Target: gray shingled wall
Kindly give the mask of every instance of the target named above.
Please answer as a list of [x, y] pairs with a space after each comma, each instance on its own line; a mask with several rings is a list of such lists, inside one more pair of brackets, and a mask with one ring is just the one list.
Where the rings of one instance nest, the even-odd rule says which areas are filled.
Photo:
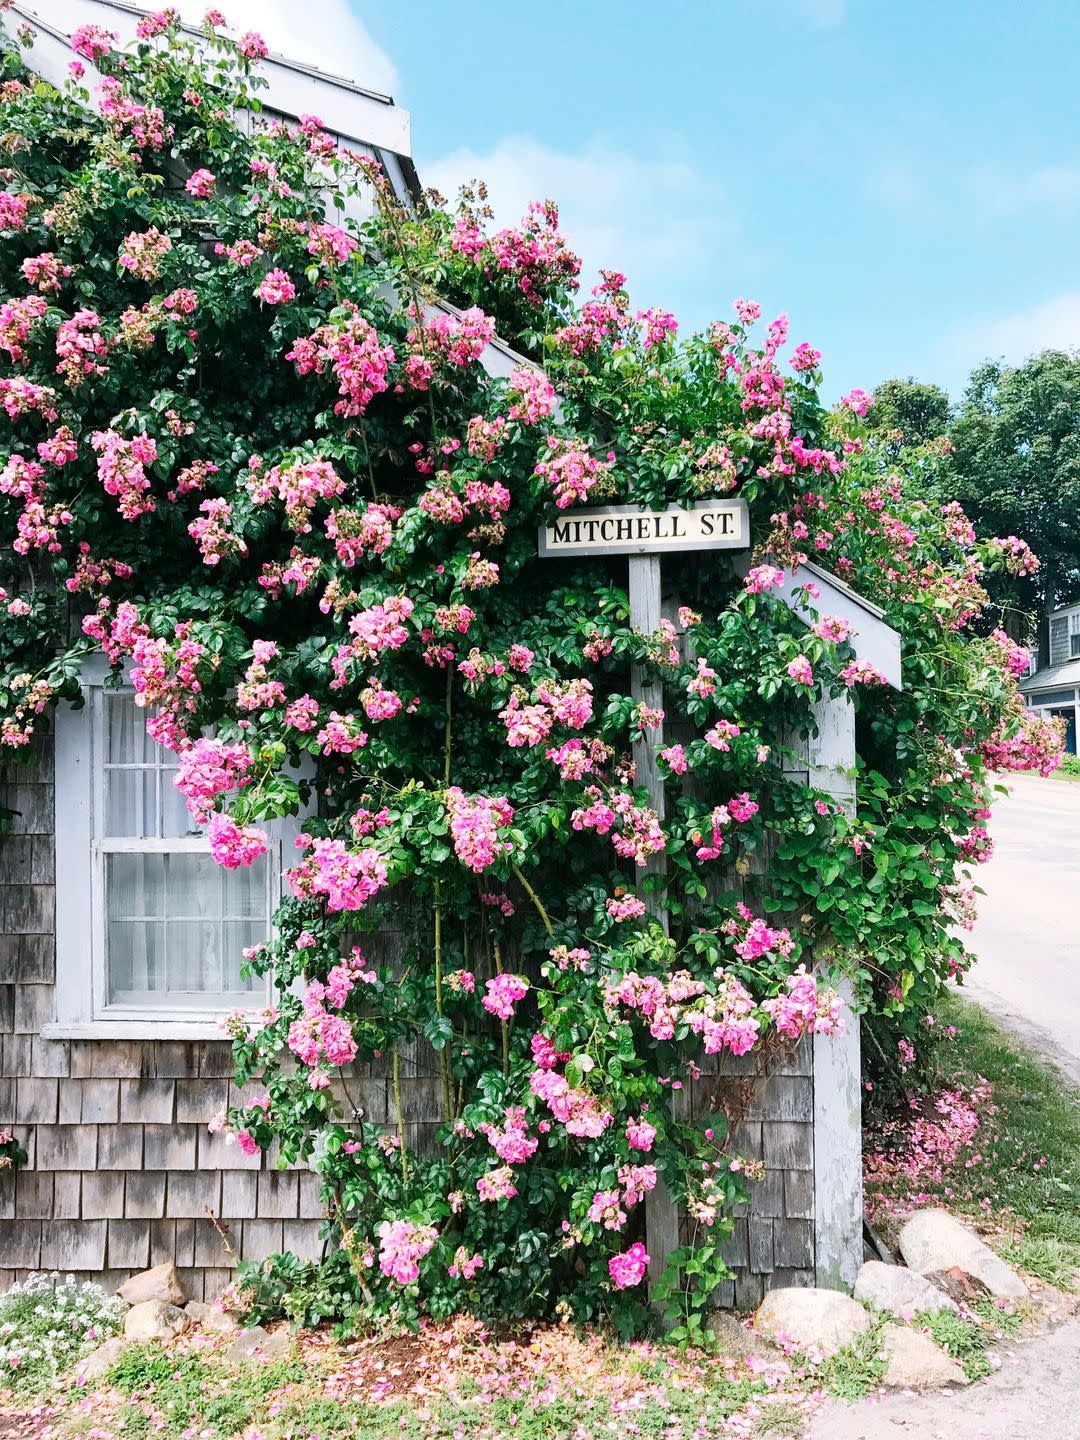
[[[693, 1086], [689, 1104], [695, 1116], [708, 1109], [726, 1109], [726, 1098], [734, 1116], [742, 1115], [731, 1129], [730, 1152], [764, 1165], [764, 1178], [747, 1182], [751, 1200], [735, 1209], [734, 1230], [722, 1251], [736, 1278], [721, 1285], [717, 1298], [720, 1305], [744, 1310], [758, 1306], [767, 1289], [789, 1286], [812, 1286], [815, 1282], [814, 1217], [813, 1043], [800, 1043], [791, 1054], [778, 1056], [759, 1077], [756, 1057], [724, 1058], [718, 1076], [703, 1075]], [[746, 1100], [738, 1093], [749, 1076]]]
[[[37, 1034], [54, 1015], [55, 948], [52, 747], [39, 746], [40, 765], [8, 765], [0, 785], [0, 803], [17, 810], [11, 834], [0, 841], [0, 1126], [11, 1126], [29, 1151], [28, 1165], [16, 1174], [0, 1174], [0, 1287], [36, 1268], [105, 1275], [107, 1284], [164, 1259], [176, 1260], [193, 1298], [216, 1295], [231, 1276], [229, 1256], [206, 1211], [216, 1214], [241, 1257], [252, 1260], [286, 1247], [306, 1256], [320, 1253], [317, 1177], [301, 1169], [276, 1171], [272, 1156], [247, 1157], [206, 1128], [208, 1119], [233, 1097], [230, 1087], [231, 1056], [228, 1042], [47, 1041]], [[813, 1136], [812, 1049], [808, 1044], [760, 1081], [733, 1137], [733, 1149], [766, 1165], [765, 1179], [753, 1185], [750, 1212], [738, 1215], [726, 1253], [739, 1275], [721, 1291], [721, 1303], [749, 1306], [772, 1284], [813, 1284]], [[427, 1046], [416, 1046], [402, 1055], [401, 1084], [407, 1144], [423, 1150], [431, 1145], [440, 1112], [436, 1066]], [[346, 1078], [349, 1102], [378, 1124], [390, 1119], [388, 1062], [381, 1061]], [[400, 953], [405, 936], [393, 932], [365, 939], [365, 954], [380, 964]], [[705, 1076], [686, 1097], [693, 1109], [709, 1104], [715, 1077]], [[725, 1075], [746, 1075], [751, 1062], [726, 1060]]]

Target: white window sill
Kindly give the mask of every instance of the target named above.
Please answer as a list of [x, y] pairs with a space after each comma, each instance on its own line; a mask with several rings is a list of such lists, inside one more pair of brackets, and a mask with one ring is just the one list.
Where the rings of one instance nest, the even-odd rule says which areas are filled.
[[189, 1040], [214, 1041], [230, 1043], [230, 1038], [216, 1021], [172, 1020], [147, 1018], [136, 1020], [55, 1021], [44, 1024], [39, 1031], [42, 1038], [50, 1040], [143, 1040], [150, 1041]]

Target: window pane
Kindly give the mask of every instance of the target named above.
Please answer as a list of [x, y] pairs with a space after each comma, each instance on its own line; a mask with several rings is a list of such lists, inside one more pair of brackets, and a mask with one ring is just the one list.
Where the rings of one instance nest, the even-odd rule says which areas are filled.
[[182, 837], [201, 833], [200, 828], [188, 810], [185, 797], [174, 785], [176, 768], [164, 768], [161, 773], [161, 790], [162, 834], [163, 838]]
[[108, 917], [118, 920], [137, 920], [145, 917], [164, 918], [164, 856], [145, 854], [114, 854], [107, 856], [106, 880]]
[[166, 974], [165, 959], [164, 926], [160, 923], [116, 920], [110, 922], [108, 935], [109, 957], [109, 979], [108, 996], [110, 1003], [145, 1003], [164, 999]]
[[140, 838], [153, 838], [157, 836], [157, 795], [158, 773], [156, 769], [107, 769], [105, 773], [106, 783], [105, 807], [106, 813], [105, 835], [118, 836]]
[[106, 712], [106, 762], [112, 764], [157, 763], [159, 747], [145, 731], [146, 712], [135, 705], [132, 693], [105, 694]]
[[106, 859], [106, 940], [109, 1001], [115, 1004], [217, 1009], [241, 995], [261, 993], [261, 980], [240, 982], [243, 949], [267, 939], [269, 868], [267, 855], [247, 870], [228, 871], [218, 866], [207, 854], [107, 854]]
[[254, 921], [227, 921], [224, 926], [227, 983], [230, 990], [252, 994], [262, 994], [265, 980], [252, 975], [245, 980], [240, 980], [240, 968], [243, 963], [243, 950], [266, 940], [268, 932], [266, 923], [261, 919]]

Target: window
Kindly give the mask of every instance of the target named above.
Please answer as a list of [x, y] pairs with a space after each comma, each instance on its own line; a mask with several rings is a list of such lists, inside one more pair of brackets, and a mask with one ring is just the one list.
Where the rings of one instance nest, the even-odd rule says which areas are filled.
[[46, 1033], [218, 1035], [217, 1019], [233, 1008], [257, 1009], [266, 1003], [265, 981], [240, 976], [244, 948], [269, 938], [272, 913], [279, 897], [283, 842], [290, 842], [300, 823], [279, 822], [269, 827], [271, 846], [251, 868], [228, 871], [211, 860], [208, 840], [189, 815], [183, 795], [174, 787], [175, 756], [150, 738], [131, 691], [104, 689], [104, 667], [84, 677], [85, 708], [60, 707], [56, 728], [57, 957], [57, 1022]]

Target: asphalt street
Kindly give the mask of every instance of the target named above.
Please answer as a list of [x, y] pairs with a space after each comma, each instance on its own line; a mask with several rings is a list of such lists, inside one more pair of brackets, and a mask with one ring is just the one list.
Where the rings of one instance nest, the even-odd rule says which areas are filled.
[[997, 801], [988, 827], [996, 846], [993, 858], [973, 875], [986, 894], [979, 897], [979, 916], [968, 943], [978, 957], [964, 991], [1080, 1084], [1080, 783], [1020, 776], [1012, 778], [1012, 794]]

